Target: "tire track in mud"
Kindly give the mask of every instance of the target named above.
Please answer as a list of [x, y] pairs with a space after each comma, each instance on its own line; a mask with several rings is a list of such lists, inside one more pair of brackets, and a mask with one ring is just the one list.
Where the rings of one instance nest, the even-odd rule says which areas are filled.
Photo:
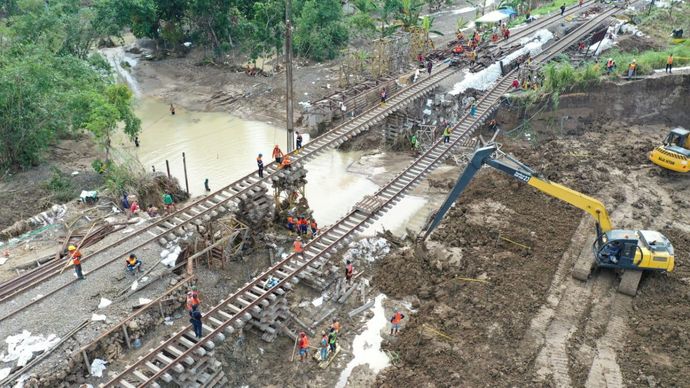
[[[624, 337], [628, 329], [627, 322], [628, 312], [632, 305], [632, 298], [616, 292], [618, 281], [614, 273], [610, 271], [598, 271], [586, 284], [569, 277], [570, 270], [578, 259], [591, 258], [591, 241], [594, 222], [589, 216], [585, 216], [572, 237], [570, 246], [559, 263], [557, 271], [547, 295], [547, 301], [530, 324], [530, 332], [526, 338], [535, 341], [538, 352], [535, 360], [536, 381], [550, 382], [559, 387], [581, 386], [582, 382], [573, 381], [570, 362], [571, 352], [575, 347], [569, 346], [579, 326], [585, 321], [586, 333], [593, 335], [596, 346], [585, 384], [586, 387], [623, 387], [622, 373], [616, 359], [616, 352], [621, 349]], [[637, 181], [632, 179], [632, 185], [620, 185], [625, 188], [626, 200], [615, 209], [616, 221], [632, 220], [633, 203], [637, 200]], [[596, 326], [605, 327], [603, 335], [596, 336]]]
[[581, 302], [589, 297], [590, 289], [584, 284], [578, 282], [570, 277], [570, 269], [581, 254], [587, 254], [589, 250], [588, 238], [595, 225], [591, 217], [587, 216], [582, 219], [575, 232], [570, 245], [560, 261], [557, 270], [547, 294], [546, 302], [531, 322], [529, 331], [525, 339], [528, 343], [522, 344], [528, 348], [532, 348], [538, 353], [535, 361], [536, 379], [542, 381], [552, 380], [555, 385], [561, 387], [572, 387], [569, 371], [569, 363], [567, 351], [567, 343], [572, 334], [576, 331], [579, 318], [583, 313], [587, 304]]
[[[619, 293], [613, 288], [609, 298], [611, 298], [610, 305], [607, 309], [608, 313], [602, 316], [605, 321], [606, 328], [602, 336], [596, 339], [596, 351], [585, 383], [585, 387], [597, 388], [601, 387], [614, 388], [624, 388], [622, 371], [617, 361], [617, 353], [623, 349], [625, 336], [629, 329], [628, 320], [629, 312], [632, 308], [632, 297]], [[633, 214], [633, 204], [641, 198], [639, 180], [633, 173], [618, 186], [623, 187], [626, 197], [616, 210], [614, 222], [619, 223], [631, 220], [638, 225], [622, 225], [626, 227], [639, 227], [643, 225], [648, 225], [648, 220], [635, 220]], [[619, 284], [616, 279], [612, 279], [615, 287]], [[609, 277], [613, 277], [612, 271], [608, 271]], [[597, 278], [604, 279], [602, 272]]]

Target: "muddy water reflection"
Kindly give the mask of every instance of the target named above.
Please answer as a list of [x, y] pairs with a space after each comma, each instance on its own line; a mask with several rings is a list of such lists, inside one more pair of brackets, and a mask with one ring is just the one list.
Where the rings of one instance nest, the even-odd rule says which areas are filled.
[[[265, 162], [270, 160], [270, 152], [274, 144], [279, 144], [285, 150], [286, 131], [261, 122], [243, 120], [223, 113], [211, 112], [190, 112], [178, 107], [174, 116], [169, 113], [169, 105], [151, 98], [144, 98], [138, 102], [137, 113], [142, 120], [143, 131], [140, 136], [140, 147], [136, 148], [128, 141], [120, 141], [121, 145], [135, 153], [146, 169], [154, 165], [157, 171], [165, 171], [165, 161], [169, 159], [171, 172], [184, 186], [182, 152], [186, 154], [189, 188], [193, 196], [205, 194], [203, 182], [208, 177], [212, 191], [236, 180], [256, 169], [255, 158], [259, 152], [263, 153]], [[331, 224], [347, 213], [357, 201], [365, 195], [374, 193], [379, 187], [364, 174], [349, 172], [348, 167], [359, 160], [362, 154], [358, 152], [342, 152], [330, 150], [310, 161], [307, 166], [308, 171], [306, 193], [319, 224], [323, 226]], [[372, 235], [383, 226], [396, 232], [404, 232], [405, 227], [416, 227], [422, 223], [427, 211], [418, 212], [425, 206], [426, 200], [418, 197], [407, 197], [366, 232]], [[373, 168], [369, 173], [381, 173], [384, 168]]]

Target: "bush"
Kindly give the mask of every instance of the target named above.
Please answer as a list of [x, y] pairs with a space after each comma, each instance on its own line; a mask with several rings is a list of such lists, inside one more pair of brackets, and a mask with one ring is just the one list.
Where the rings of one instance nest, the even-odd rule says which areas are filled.
[[342, 7], [339, 0], [305, 0], [300, 16], [297, 18], [294, 37], [295, 48], [297, 53], [318, 61], [335, 58], [343, 47], [347, 44], [349, 38], [347, 26], [343, 23]]
[[57, 202], [63, 203], [71, 200], [76, 197], [77, 194], [73, 184], [67, 175], [63, 174], [60, 170], [55, 167], [52, 167], [52, 178], [46, 183], [46, 187], [51, 193], [52, 199]]

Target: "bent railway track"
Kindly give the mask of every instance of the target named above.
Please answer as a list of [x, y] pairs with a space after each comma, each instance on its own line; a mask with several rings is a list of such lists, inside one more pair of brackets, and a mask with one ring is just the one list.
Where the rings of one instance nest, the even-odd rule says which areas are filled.
[[[268, 185], [278, 170], [276, 163], [272, 162], [266, 165], [263, 179], [253, 172], [226, 186], [129, 235], [102, 247], [84, 256], [82, 261], [87, 261], [92, 257], [131, 242], [133, 238], [146, 233], [151, 236], [135, 246], [127, 246], [119, 252], [113, 252], [112, 258], [94, 267], [88, 268], [89, 272], [99, 271], [127, 253], [157, 241], [164, 245], [167, 241], [185, 233], [185, 228], [191, 228], [207, 219], [229, 211], [237, 205], [243, 196], [262, 185]], [[423, 77], [417, 82], [401, 90], [389, 98], [385, 105], [371, 107], [358, 116], [336, 127], [308, 143], [297, 153], [291, 153], [294, 162], [305, 162], [317, 156], [326, 150], [337, 147], [346, 141], [384, 120], [389, 114], [403, 107], [411, 101], [429, 92], [440, 82], [455, 72], [446, 63], [441, 63], [430, 77]], [[0, 304], [60, 274], [65, 263], [54, 261], [0, 284]], [[538, 30], [558, 21], [562, 17], [557, 15], [540, 19], [513, 34], [508, 40], [501, 41], [498, 46], [511, 44]], [[19, 307], [10, 314], [0, 317], [0, 322], [31, 305], [37, 304], [76, 281], [74, 279], [23, 306]], [[565, 16], [575, 14], [593, 5], [594, 1], [590, 0], [581, 7], [574, 6], [567, 10]]]
[[[133, 233], [84, 256], [83, 261], [129, 242], [136, 236], [147, 233], [151, 236], [135, 246], [128, 245], [119, 252], [113, 252], [113, 258], [95, 267], [88, 268], [89, 272], [97, 271], [115, 261], [127, 253], [140, 248], [152, 242], [160, 241], [164, 245], [166, 237], [171, 240], [185, 233], [185, 228], [193, 227], [207, 219], [229, 211], [241, 201], [242, 197], [259, 186], [265, 184], [270, 185], [271, 179], [279, 170], [275, 162], [266, 165], [263, 178], [259, 178], [255, 171], [231, 184]], [[299, 153], [291, 153], [292, 163], [305, 162], [332, 148], [336, 147], [348, 140], [382, 121], [391, 113], [399, 109], [415, 99], [430, 92], [437, 84], [455, 72], [446, 64], [441, 64], [431, 76], [422, 78], [415, 83], [390, 97], [385, 105], [378, 105], [367, 110], [360, 115], [316, 138], [300, 149]], [[10, 280], [0, 285], [0, 303], [30, 289], [36, 285], [61, 273], [64, 262], [55, 261], [34, 270], [24, 275]], [[60, 289], [56, 289], [35, 300], [31, 304], [37, 303]], [[73, 280], [62, 287], [63, 288], [77, 280]], [[6, 316], [0, 318], [0, 321], [5, 320]]]
[[[476, 118], [465, 115], [452, 132], [450, 144], [444, 144], [439, 140], [370, 198], [366, 200], [368, 204], [365, 209], [357, 205], [346, 215], [307, 244], [303, 254], [292, 254], [268, 269], [205, 313], [204, 338], [195, 341], [191, 326], [186, 327], [129, 366], [104, 385], [104, 387], [131, 387], [158, 386], [157, 380], [161, 379], [167, 382], [174, 381], [173, 374], [181, 376], [185, 369], [194, 370], [195, 365], [205, 350], [214, 348], [213, 340], [222, 340], [226, 334], [232, 334], [264, 309], [291, 289], [293, 284], [304, 278], [322, 277], [337, 268], [329, 266], [331, 257], [354, 238], [357, 233], [362, 231], [398, 203], [404, 195], [418, 184], [447, 158], [461, 146], [473, 146], [472, 133], [498, 105], [502, 97], [511, 87], [512, 73], [500, 79], [497, 84], [478, 101]], [[605, 11], [585, 23], [534, 57], [535, 63], [544, 63], [560, 52], [576, 43], [579, 38], [595, 29], [601, 22], [618, 11], [614, 8]], [[270, 289], [262, 288], [270, 278], [278, 279], [278, 283]]]

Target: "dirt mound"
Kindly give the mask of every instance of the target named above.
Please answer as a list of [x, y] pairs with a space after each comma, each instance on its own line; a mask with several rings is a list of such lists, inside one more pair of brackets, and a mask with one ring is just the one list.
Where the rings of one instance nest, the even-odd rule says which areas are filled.
[[648, 274], [643, 277], [638, 294], [634, 300], [633, 309], [629, 323], [631, 331], [626, 337], [626, 345], [624, 351], [619, 354], [621, 367], [628, 386], [649, 385], [653, 382], [661, 386], [684, 386], [690, 379], [690, 369], [687, 364], [690, 357], [690, 286], [690, 267], [687, 263], [690, 253], [690, 235], [675, 228], [661, 231], [673, 242], [676, 253], [676, 270], [669, 274]]
[[[578, 224], [580, 212], [496, 172], [486, 172], [476, 178], [432, 238], [450, 247], [461, 247], [461, 259], [450, 260], [436, 249], [417, 257], [411, 248], [383, 260], [373, 280], [388, 296], [397, 297], [413, 294], [420, 298], [421, 304], [418, 312], [409, 322], [399, 340], [387, 346], [399, 353], [404, 363], [384, 372], [376, 383], [386, 387], [387, 381], [403, 381], [412, 386], [444, 385], [453, 386], [482, 386], [488, 381], [500, 380], [506, 384], [531, 385], [531, 377], [524, 374], [531, 362], [531, 355], [517, 351], [515, 345], [525, 333], [530, 320], [544, 301], [543, 296], [551, 281], [558, 260], [570, 243], [567, 237]], [[465, 213], [472, 208], [496, 208], [501, 224], [494, 226], [478, 225]], [[504, 239], [532, 247], [529, 251]], [[513, 211], [500, 212], [502, 205]]]
[[642, 52], [650, 50], [657, 50], [663, 47], [650, 38], [645, 36], [627, 35], [618, 41], [617, 48], [622, 52], [630, 52], [635, 53]]

